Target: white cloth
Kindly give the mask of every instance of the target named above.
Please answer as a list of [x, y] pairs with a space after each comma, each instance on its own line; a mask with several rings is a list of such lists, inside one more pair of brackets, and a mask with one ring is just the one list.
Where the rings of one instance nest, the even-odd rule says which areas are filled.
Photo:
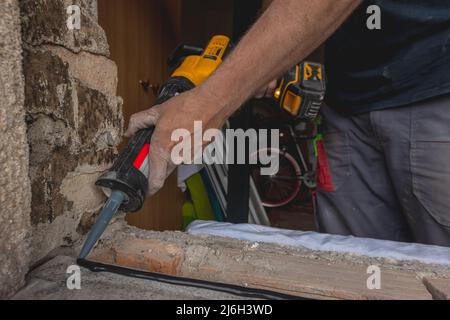
[[262, 242], [301, 247], [312, 250], [321, 251], [330, 251], [342, 253], [351, 253], [371, 257], [376, 257], [391, 258], [397, 260], [414, 260], [429, 264], [450, 265], [450, 248], [437, 246], [370, 239], [336, 235], [322, 234], [314, 232], [307, 232], [287, 230], [257, 225], [245, 224], [232, 225], [234, 224], [206, 221], [194, 221], [187, 229], [188, 233], [194, 235], [209, 235], [233, 238], [253, 242]]

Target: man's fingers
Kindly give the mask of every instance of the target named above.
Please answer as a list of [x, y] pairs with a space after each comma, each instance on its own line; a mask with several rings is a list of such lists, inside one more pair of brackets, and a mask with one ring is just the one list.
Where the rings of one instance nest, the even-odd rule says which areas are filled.
[[269, 98], [274, 96], [277, 85], [278, 80], [273, 80], [267, 87], [267, 89], [265, 95], [265, 96]]
[[149, 109], [132, 115], [130, 119], [128, 128], [124, 135], [124, 136], [129, 138], [133, 136], [139, 130], [148, 128], [156, 124], [160, 116], [159, 108], [160, 107], [156, 106]]
[[263, 98], [266, 97], [273, 97], [277, 84], [277, 80], [274, 80], [257, 92], [254, 97], [257, 99]]
[[266, 88], [264, 87], [255, 94], [254, 98], [259, 99], [263, 98], [264, 97], [266, 92]]
[[172, 162], [169, 155], [167, 151], [163, 150], [156, 146], [155, 145], [155, 149], [152, 143], [151, 147], [149, 159], [149, 188], [148, 195], [151, 196], [157, 193], [164, 185], [166, 179], [173, 171], [176, 167]]

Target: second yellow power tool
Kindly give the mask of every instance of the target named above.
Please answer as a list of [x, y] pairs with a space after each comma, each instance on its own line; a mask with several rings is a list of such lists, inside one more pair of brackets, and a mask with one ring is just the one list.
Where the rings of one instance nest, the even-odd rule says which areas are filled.
[[292, 67], [283, 77], [280, 81], [274, 95], [280, 108], [286, 112], [291, 116], [295, 117], [297, 121], [309, 122], [313, 121], [317, 116], [324, 99], [326, 90], [325, 71], [322, 64], [310, 62], [303, 62]]

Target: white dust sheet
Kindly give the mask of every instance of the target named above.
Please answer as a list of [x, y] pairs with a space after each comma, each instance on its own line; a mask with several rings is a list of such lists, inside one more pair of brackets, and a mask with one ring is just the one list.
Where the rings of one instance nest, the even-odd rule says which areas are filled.
[[437, 246], [370, 239], [350, 236], [345, 236], [324, 234], [313, 232], [307, 232], [287, 230], [257, 225], [247, 224], [236, 224], [222, 223], [211, 221], [195, 221], [188, 228], [187, 232], [192, 235], [206, 235], [226, 237], [253, 242], [271, 243], [305, 248], [307, 249], [321, 251], [332, 251], [341, 253], [354, 254], [372, 257], [377, 257], [390, 258], [398, 260], [412, 260], [430, 264], [450, 265], [450, 248]]

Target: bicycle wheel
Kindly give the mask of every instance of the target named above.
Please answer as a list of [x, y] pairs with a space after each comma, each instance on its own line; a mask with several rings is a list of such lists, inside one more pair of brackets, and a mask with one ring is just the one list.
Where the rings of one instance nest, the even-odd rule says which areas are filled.
[[286, 152], [272, 148], [261, 149], [251, 156], [254, 159], [261, 154], [271, 156], [279, 156], [279, 171], [274, 175], [261, 175], [260, 167], [255, 167], [252, 171], [252, 176], [262, 202], [263, 206], [271, 208], [280, 207], [286, 205], [296, 198], [302, 186], [302, 182], [299, 178], [302, 174], [301, 168], [293, 156]]

